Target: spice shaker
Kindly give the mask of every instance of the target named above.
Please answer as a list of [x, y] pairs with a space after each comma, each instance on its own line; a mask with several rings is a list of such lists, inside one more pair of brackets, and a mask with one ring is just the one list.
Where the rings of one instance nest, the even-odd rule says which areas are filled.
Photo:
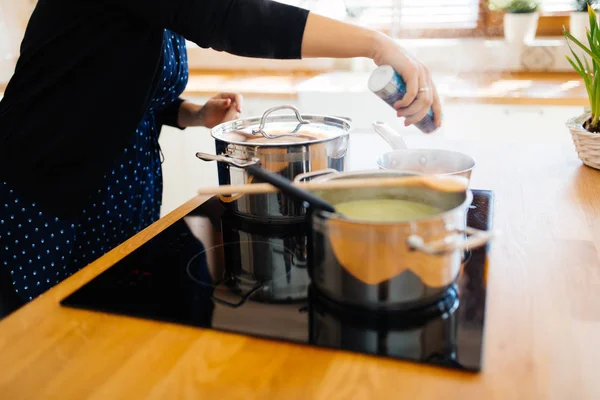
[[[370, 90], [392, 107], [395, 103], [403, 98], [406, 93], [406, 83], [398, 73], [389, 65], [385, 65], [377, 68], [371, 75], [368, 82], [369, 91]], [[432, 133], [438, 129], [433, 120], [433, 111], [430, 107], [428, 114], [420, 121], [415, 124], [423, 133]]]

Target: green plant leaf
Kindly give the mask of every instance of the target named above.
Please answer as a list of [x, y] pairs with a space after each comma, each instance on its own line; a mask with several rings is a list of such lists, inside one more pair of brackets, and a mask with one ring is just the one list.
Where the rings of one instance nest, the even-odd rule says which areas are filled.
[[568, 46], [573, 55], [574, 59], [576, 60], [578, 65], [579, 65], [580, 70], [585, 71], [585, 68], [579, 57], [574, 51], [571, 47], [569, 43]]
[[[582, 78], [583, 78], [586, 90], [592, 111], [592, 115], [598, 115], [596, 111], [597, 103], [595, 96], [595, 91], [593, 90], [595, 86], [593, 80], [582, 70], [581, 70], [569, 56], [566, 56], [567, 61], [571, 64], [575, 71], [577, 71]], [[600, 82], [600, 79], [595, 79], [599, 82]]]
[[576, 65], [569, 56], [565, 56], [568, 61], [579, 75], [581, 75], [584, 80], [587, 80], [588, 78], [583, 70]]
[[[592, 116], [590, 130], [597, 128], [600, 124], [600, 30], [597, 20], [597, 14], [590, 5], [596, 1], [587, 1], [587, 9], [590, 26], [586, 31], [587, 46], [575, 37], [563, 27], [563, 31], [570, 53], [571, 51], [572, 57], [566, 54], [566, 58], [575, 71], [581, 76], [584, 82], [590, 104], [590, 108]], [[583, 53], [576, 54], [575, 48], [581, 49]], [[575, 44], [577, 46], [572, 46], [571, 42]], [[589, 55], [591, 60], [587, 60]]]
[[587, 8], [588, 15], [589, 17], [590, 29], [594, 30], [594, 27], [597, 27], [597, 23], [596, 14], [594, 10], [591, 6], [592, 5], [588, 3]]
[[[583, 58], [584, 60], [586, 72], [587, 75], [589, 76], [593, 75], [593, 71], [590, 67], [587, 57], [584, 56]], [[595, 71], [595, 67], [594, 65], [594, 69]], [[593, 64], [593, 59], [592, 62]]]
[[532, 13], [538, 10], [539, 6], [539, 1], [535, 0], [512, 0], [505, 4], [499, 5], [492, 1], [491, 3], [495, 9], [500, 9], [505, 11], [508, 13], [520, 13], [518, 14], [527, 13]]
[[599, 99], [600, 89], [600, 75], [597, 73], [594, 77], [593, 87], [591, 91], [592, 96], [588, 96], [590, 101], [590, 105], [592, 109], [592, 115], [595, 120], [597, 124], [600, 113], [600, 103]]
[[[575, 37], [565, 30], [564, 35], [583, 50], [591, 56], [596, 62], [600, 63], [600, 56], [593, 54], [591, 50], [584, 45], [577, 39]], [[568, 45], [569, 44], [569, 40], [567, 40]], [[570, 44], [569, 47], [571, 47]]]
[[[590, 44], [590, 50], [595, 54], [600, 54], [599, 50], [599, 46], [597, 42], [593, 39], [589, 30], [586, 30], [586, 35]], [[587, 63], [587, 56], [584, 55], [584, 59], [588, 73], [592, 74], [594, 72], [598, 70], [598, 67], [599, 63], [597, 63], [592, 57], [592, 63], [593, 69], [590, 69], [590, 68]]]
[[[591, 41], [589, 37], [588, 40], [590, 44], [594, 43], [597, 45], [598, 43], [598, 39], [597, 35], [598, 27], [596, 14], [592, 8], [588, 6], [589, 21], [590, 25], [589, 30], [591, 39]], [[586, 28], [586, 35], [587, 37], [587, 32], [588, 30]]]

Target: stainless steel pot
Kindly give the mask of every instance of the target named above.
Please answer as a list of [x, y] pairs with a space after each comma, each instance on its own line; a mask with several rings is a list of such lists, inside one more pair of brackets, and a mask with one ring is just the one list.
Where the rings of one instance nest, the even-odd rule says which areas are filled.
[[396, 150], [383, 154], [377, 158], [376, 162], [379, 167], [384, 170], [394, 170], [419, 174], [443, 176], [447, 175], [456, 176], [461, 176], [470, 180], [472, 172], [475, 166], [474, 160], [470, 157], [464, 154], [458, 152], [440, 149], [405, 149], [403, 150]]
[[475, 160], [468, 155], [459, 152], [440, 149], [408, 149], [401, 135], [384, 122], [376, 121], [372, 124], [374, 129], [394, 150], [379, 156], [376, 162], [379, 167], [384, 170], [394, 170], [419, 174], [434, 175], [442, 176], [446, 175], [461, 176], [470, 180], [472, 172], [475, 166]]
[[[338, 303], [375, 310], [404, 310], [428, 304], [443, 295], [458, 278], [464, 251], [484, 245], [491, 239], [492, 233], [466, 227], [466, 213], [472, 201], [472, 192], [446, 192], [424, 187], [399, 187], [364, 190], [353, 189], [319, 192], [315, 193], [334, 205], [346, 201], [387, 198], [408, 200], [424, 203], [442, 210], [439, 214], [425, 218], [406, 222], [374, 223], [356, 221], [321, 211], [312, 212], [309, 239], [309, 272], [312, 283], [317, 290]], [[331, 179], [343, 179], [332, 174]]]
[[[317, 170], [330, 169], [342, 172], [345, 168], [349, 134], [351, 127], [351, 119], [333, 116], [301, 115], [294, 106], [281, 106], [267, 110], [262, 117], [255, 117], [228, 122], [215, 127], [211, 132], [216, 144], [216, 155], [197, 153], [197, 157], [205, 161], [218, 161], [219, 185], [232, 185], [256, 183], [244, 170], [250, 165], [259, 164], [268, 171], [277, 173], [291, 180], [299, 174]], [[306, 209], [302, 202], [278, 192], [258, 195], [247, 196], [237, 195], [220, 198], [232, 212], [245, 217], [251, 217], [263, 220], [279, 221], [302, 220], [306, 214]], [[292, 110], [293, 114], [271, 116], [277, 110]]]

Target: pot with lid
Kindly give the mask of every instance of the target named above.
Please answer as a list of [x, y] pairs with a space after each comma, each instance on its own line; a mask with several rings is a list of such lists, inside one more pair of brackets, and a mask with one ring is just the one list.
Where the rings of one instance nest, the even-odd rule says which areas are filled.
[[[197, 157], [205, 161], [218, 161], [218, 176], [220, 185], [237, 185], [259, 183], [244, 171], [248, 166], [258, 164], [267, 171], [277, 173], [291, 180], [300, 174], [319, 170], [330, 169], [343, 172], [346, 165], [346, 157], [351, 121], [342, 117], [318, 115], [302, 115], [295, 107], [287, 105], [269, 109], [260, 117], [252, 117], [223, 123], [212, 129], [211, 134], [216, 144], [216, 154], [196, 153]], [[277, 222], [302, 220], [307, 213], [303, 202], [278, 192], [250, 196], [236, 195], [219, 197], [231, 212], [244, 217]], [[273, 112], [290, 109], [293, 113], [273, 115]]]

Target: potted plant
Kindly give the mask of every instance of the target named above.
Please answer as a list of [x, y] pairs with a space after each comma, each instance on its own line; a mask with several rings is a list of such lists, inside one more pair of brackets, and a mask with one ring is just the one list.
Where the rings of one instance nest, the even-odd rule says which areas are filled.
[[504, 36], [507, 41], [513, 43], [523, 43], [534, 40], [537, 31], [539, 2], [536, 0], [490, 0], [489, 5], [490, 9], [494, 11], [504, 11]]
[[[588, 6], [589, 29], [584, 42], [580, 41], [564, 28], [563, 29], [569, 49], [573, 57], [567, 55], [567, 59], [574, 69], [583, 79], [586, 89], [590, 105], [587, 112], [582, 115], [569, 120], [567, 124], [572, 136], [579, 157], [584, 164], [596, 169], [600, 169], [600, 28], [598, 27], [596, 13], [592, 8]], [[580, 56], [574, 50], [574, 45], [581, 50]]]
[[599, 0], [573, 0], [573, 9], [570, 15], [570, 19], [569, 23], [570, 27], [569, 32], [576, 38], [581, 41], [586, 41], [586, 31], [589, 27], [589, 16], [587, 10], [589, 5], [593, 9]]

